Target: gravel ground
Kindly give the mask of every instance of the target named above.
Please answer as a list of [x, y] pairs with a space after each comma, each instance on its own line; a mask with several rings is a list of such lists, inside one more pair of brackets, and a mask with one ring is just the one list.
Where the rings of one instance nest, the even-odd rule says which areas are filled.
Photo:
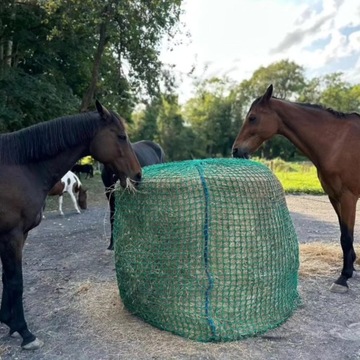
[[[329, 360], [360, 360], [360, 276], [350, 280], [350, 291], [346, 294], [329, 293], [329, 287], [338, 274], [334, 273], [328, 277], [300, 278], [299, 289], [302, 299], [302, 305], [287, 322], [277, 329], [270, 331], [263, 336], [224, 344], [206, 344], [193, 342], [151, 327], [126, 312], [118, 298], [113, 257], [105, 252], [109, 230], [107, 206], [105, 199], [91, 205], [82, 215], [77, 215], [70, 206], [64, 208], [65, 216], [61, 217], [54, 211], [48, 211], [40, 226], [30, 233], [24, 252], [24, 303], [26, 316], [29, 327], [45, 344], [41, 349], [31, 352], [20, 350], [20, 339], [8, 338], [6, 325], [0, 324], [0, 359], [185, 359], [189, 360], [206, 359], [286, 360], [290, 359]], [[293, 195], [286, 198], [300, 242], [326, 241], [338, 243], [339, 233], [336, 217], [325, 196], [311, 196]], [[360, 235], [358, 226], [355, 235]]]

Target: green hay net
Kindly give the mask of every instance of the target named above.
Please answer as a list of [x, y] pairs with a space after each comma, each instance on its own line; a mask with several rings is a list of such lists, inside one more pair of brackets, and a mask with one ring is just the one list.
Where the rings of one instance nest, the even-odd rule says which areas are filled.
[[264, 332], [281, 324], [290, 316], [298, 304], [297, 279], [299, 260], [297, 237], [286, 204], [281, 185], [268, 168], [258, 163], [247, 160], [231, 159], [206, 159], [162, 164], [144, 168], [143, 181], [136, 193], [117, 191], [115, 226], [114, 230], [116, 271], [121, 297], [126, 308], [132, 313], [158, 328], [199, 341], [229, 341]]

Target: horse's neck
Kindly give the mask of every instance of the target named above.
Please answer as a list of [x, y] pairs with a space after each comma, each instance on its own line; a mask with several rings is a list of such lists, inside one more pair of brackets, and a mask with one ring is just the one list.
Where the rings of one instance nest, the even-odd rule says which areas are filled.
[[77, 145], [79, 146], [69, 149], [65, 150], [48, 160], [41, 161], [33, 164], [31, 166], [36, 169], [35, 171], [38, 175], [44, 189], [50, 190], [71, 168], [76, 162], [80, 158], [88, 154], [87, 147], [86, 145]]
[[[321, 156], [320, 151], [323, 153], [329, 153], [333, 142], [328, 136], [323, 137], [325, 131], [328, 135], [327, 129], [330, 124], [330, 119], [322, 119], [319, 115], [319, 110], [306, 108], [293, 103], [285, 103], [281, 101], [276, 101], [274, 104], [274, 108], [282, 122], [279, 129], [279, 133], [290, 140], [296, 147], [316, 165], [318, 165], [323, 156]], [[329, 135], [334, 137], [334, 142], [336, 137], [336, 131]]]

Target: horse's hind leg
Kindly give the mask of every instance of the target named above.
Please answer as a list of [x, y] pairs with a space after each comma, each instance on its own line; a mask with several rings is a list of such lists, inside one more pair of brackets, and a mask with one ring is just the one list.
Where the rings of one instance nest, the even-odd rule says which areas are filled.
[[356, 213], [356, 208], [357, 198], [351, 194], [343, 194], [339, 202], [329, 197], [330, 201], [333, 206], [338, 217], [341, 233], [340, 241], [343, 253], [343, 268], [340, 276], [331, 287], [331, 291], [343, 293], [348, 291], [348, 287], [347, 280], [353, 276], [354, 264], [356, 257], [355, 251], [353, 245], [353, 240], [354, 228]]
[[71, 189], [68, 192], [72, 200], [74, 206], [78, 214], [82, 213], [81, 212], [79, 208], [74, 194]]
[[3, 291], [0, 312], [0, 321], [9, 326], [11, 335], [16, 332], [20, 334], [23, 339], [22, 346], [25, 349], [36, 349], [42, 346], [42, 342], [37, 339], [28, 329], [25, 319], [24, 314], [22, 298], [23, 294], [22, 257], [22, 251], [24, 242], [26, 237], [20, 232], [16, 232], [8, 235], [0, 239], [0, 253], [3, 269], [2, 279], [3, 281]]

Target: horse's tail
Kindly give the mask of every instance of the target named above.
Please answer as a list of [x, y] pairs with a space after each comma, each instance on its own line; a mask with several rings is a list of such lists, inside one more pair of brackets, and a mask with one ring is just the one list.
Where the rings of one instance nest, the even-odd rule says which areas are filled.
[[79, 178], [76, 174], [73, 174], [73, 175], [75, 179], [76, 180], [74, 184], [74, 188], [75, 192], [79, 192], [81, 187], [82, 187], [82, 184]]

